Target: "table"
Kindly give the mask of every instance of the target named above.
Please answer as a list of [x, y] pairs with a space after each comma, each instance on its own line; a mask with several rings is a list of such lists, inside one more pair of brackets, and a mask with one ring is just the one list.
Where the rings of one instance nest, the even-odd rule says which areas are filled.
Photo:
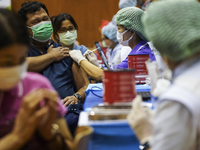
[[[126, 120], [110, 121], [104, 121], [90, 122], [89, 124], [87, 113], [88, 112], [90, 111], [92, 107], [98, 105], [99, 103], [103, 103], [103, 85], [101, 84], [90, 84], [85, 92], [86, 96], [85, 102], [83, 106], [84, 111], [80, 115], [79, 125], [89, 125], [93, 126], [94, 132], [90, 141], [89, 148], [89, 150], [138, 150], [139, 148], [139, 142], [135, 134], [130, 127]], [[139, 92], [144, 91], [150, 91], [150, 87], [149, 86], [143, 87], [137, 85], [135, 90]]]

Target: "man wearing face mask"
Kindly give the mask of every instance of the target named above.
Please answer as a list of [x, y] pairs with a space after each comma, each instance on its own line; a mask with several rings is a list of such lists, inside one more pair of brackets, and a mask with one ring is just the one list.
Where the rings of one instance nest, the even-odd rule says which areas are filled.
[[108, 48], [106, 54], [108, 58], [108, 61], [111, 65], [115, 65], [119, 64], [121, 59], [120, 58], [121, 51], [122, 45], [120, 44], [119, 43], [116, 36], [117, 34], [117, 27], [110, 22], [110, 23], [102, 28], [102, 33], [101, 38], [103, 47], [107, 47]]
[[[31, 39], [31, 44], [29, 47], [28, 57], [27, 59], [30, 65], [29, 70], [39, 72], [49, 79], [51, 83], [56, 90], [59, 94], [65, 105], [66, 106], [73, 104], [78, 104], [79, 99], [83, 104], [85, 97], [84, 93], [87, 87], [88, 82], [86, 73], [76, 67], [77, 65], [73, 64], [73, 60], [68, 56], [69, 49], [63, 48], [61, 44], [55, 43], [50, 38], [53, 31], [52, 25], [48, 13], [48, 11], [45, 5], [37, 1], [33, 1], [22, 4], [22, 6], [18, 12], [18, 14], [26, 23]], [[77, 123], [77, 118], [70, 117], [70, 121], [67, 123], [75, 122], [75, 126], [73, 123], [72, 127], [73, 133], [75, 127]], [[62, 55], [55, 55], [47, 60], [48, 53], [52, 53], [52, 51], [55, 53], [59, 53]], [[56, 60], [52, 62], [53, 58]], [[32, 68], [36, 68], [35, 70]], [[69, 125], [70, 128], [70, 123]]]
[[[128, 46], [133, 50], [128, 54], [130, 55], [149, 54], [149, 59], [150, 57], [151, 61], [155, 61], [156, 59], [154, 55], [147, 42], [148, 41], [145, 36], [143, 27], [141, 22], [141, 18], [144, 12], [140, 9], [136, 7], [129, 7], [121, 9], [117, 12], [115, 20], [117, 24], [118, 28], [117, 34], [117, 38], [120, 44], [121, 44], [124, 46]], [[119, 65], [113, 67], [119, 69], [123, 69], [128, 68], [128, 56], [126, 59], [122, 61]]]

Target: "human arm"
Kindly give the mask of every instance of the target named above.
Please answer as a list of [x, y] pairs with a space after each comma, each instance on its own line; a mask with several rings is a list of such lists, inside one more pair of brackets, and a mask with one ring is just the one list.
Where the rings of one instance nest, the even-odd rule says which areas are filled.
[[27, 142], [29, 141], [33, 134], [34, 134], [37, 127], [40, 119], [43, 115], [47, 113], [47, 108], [45, 107], [38, 109], [38, 105], [39, 106], [41, 101], [43, 98], [42, 92], [39, 90], [35, 90], [37, 91], [33, 91], [28, 94], [22, 99], [22, 103], [15, 119], [14, 127], [13, 127], [12, 131], [0, 139], [0, 149], [13, 150], [13, 149], [17, 150], [21, 148]]
[[98, 67], [97, 67], [91, 63], [87, 60], [82, 60], [80, 63], [80, 65], [85, 71], [89, 76], [98, 82], [102, 82], [102, 78], [103, 72], [104, 70]]
[[[89, 83], [89, 81], [86, 73], [83, 69], [83, 68], [79, 66], [76, 62], [73, 62], [72, 69], [74, 81], [75, 86], [77, 91], [76, 93], [80, 94], [82, 98], [81, 101], [83, 103], [84, 103], [85, 97], [85, 91]], [[66, 97], [63, 101], [63, 102], [67, 107], [70, 104], [76, 104], [78, 103], [78, 99], [73, 95], [71, 96]]]
[[59, 127], [59, 131], [62, 135], [64, 139], [66, 144], [67, 144], [67, 147], [71, 148], [73, 143], [73, 138], [67, 124], [66, 123], [65, 119], [62, 117], [57, 119], [56, 118], [55, 125], [56, 123]]
[[40, 72], [44, 69], [49, 65], [55, 61], [59, 61], [63, 59], [64, 58], [69, 56], [69, 49], [60, 47], [54, 48], [53, 49], [53, 45], [51, 45], [48, 49], [46, 54], [39, 56], [31, 57], [27, 57], [26, 59], [29, 65], [28, 67], [28, 71], [33, 72]]
[[[71, 135], [65, 122], [63, 118], [58, 116], [58, 112], [59, 102], [56, 92], [51, 90], [43, 89], [45, 103], [44, 106], [48, 108], [48, 111], [40, 120], [38, 128], [38, 132], [39, 134], [47, 144], [45, 145], [51, 150], [58, 149], [62, 150], [67, 147], [66, 146], [67, 143], [64, 142], [69, 140], [69, 143], [72, 139]], [[54, 128], [57, 127], [56, 129]], [[64, 121], [64, 125], [63, 123]]]
[[152, 147], [150, 148], [153, 150], [172, 150], [170, 149], [182, 150], [195, 149], [194, 146], [195, 146], [197, 129], [194, 127], [192, 115], [190, 113], [183, 105], [177, 102], [173, 101], [166, 100], [160, 104], [155, 114], [152, 126], [151, 128], [150, 118], [148, 115], [145, 115], [144, 111], [146, 110], [142, 109], [141, 104], [139, 107], [139, 101], [135, 101], [134, 99], [135, 106], [133, 103], [133, 108], [128, 116], [128, 121], [131, 126], [138, 137], [138, 138], [143, 145], [146, 141], [150, 141]]
[[[102, 69], [96, 66], [87, 60], [86, 59], [81, 53], [81, 52], [77, 50], [74, 50], [69, 52], [71, 58], [81, 66], [89, 76], [97, 81], [101, 82], [102, 81], [102, 77], [103, 71]], [[89, 56], [88, 58], [91, 58], [88, 54], [87, 56]], [[91, 59], [94, 60], [95, 63], [96, 61], [95, 59]]]

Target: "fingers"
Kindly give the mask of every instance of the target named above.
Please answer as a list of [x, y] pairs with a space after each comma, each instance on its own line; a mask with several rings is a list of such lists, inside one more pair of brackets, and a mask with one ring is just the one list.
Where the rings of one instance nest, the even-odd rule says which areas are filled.
[[45, 89], [38, 89], [34, 91], [32, 91], [29, 93], [23, 98], [21, 107], [23, 107], [26, 111], [26, 113], [31, 114], [37, 109], [39, 109], [39, 104], [40, 106], [41, 101], [47, 100], [48, 101], [54, 101], [54, 104], [57, 105], [58, 105], [57, 92], [52, 91]]
[[132, 107], [135, 108], [133, 107], [139, 108], [143, 107], [141, 105], [142, 99], [140, 95], [136, 95], [136, 97], [134, 99], [132, 103]]
[[90, 54], [88, 54], [87, 57], [88, 60], [91, 60], [92, 58]]
[[32, 114], [39, 106], [40, 101], [43, 100], [44, 95], [43, 95], [42, 91], [38, 90], [34, 91], [33, 91], [29, 93], [23, 98], [21, 107], [23, 107], [27, 112], [25, 113]]
[[64, 105], [67, 106], [71, 103], [71, 99], [69, 95], [68, 97], [67, 97], [64, 99], [63, 100]]
[[31, 118], [30, 116], [30, 121], [33, 126], [34, 123], [34, 125], [38, 124], [41, 117], [48, 113], [48, 107], [46, 106], [42, 108], [35, 112]]
[[61, 48], [65, 51], [68, 51], [69, 53], [69, 48], [63, 47]]
[[64, 104], [65, 103], [70, 99], [69, 97], [66, 97], [62, 100]]
[[84, 53], [83, 57], [84, 55], [85, 57], [91, 53], [94, 53], [90, 50], [88, 50]]
[[71, 104], [78, 104], [78, 103], [73, 97], [75, 96], [68, 96], [70, 97], [66, 97], [63, 102], [65, 106], [67, 106]]
[[94, 58], [96, 58], [96, 55], [92, 52], [88, 54], [90, 55], [90, 56]]
[[67, 106], [70, 104], [72, 100], [69, 100], [65, 102], [64, 105]]
[[53, 45], [50, 45], [48, 49], [52, 49], [53, 47]]

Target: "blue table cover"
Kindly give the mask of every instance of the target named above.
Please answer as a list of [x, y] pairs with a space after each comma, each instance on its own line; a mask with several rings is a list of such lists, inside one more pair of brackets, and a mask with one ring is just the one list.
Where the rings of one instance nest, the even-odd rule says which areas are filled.
[[[99, 104], [99, 103], [103, 103], [103, 85], [102, 83], [99, 83], [95, 84], [89, 84], [85, 92], [86, 97], [85, 102], [83, 106], [83, 110], [86, 111], [90, 111], [92, 107], [93, 107]], [[151, 88], [150, 86], [138, 85], [136, 85], [136, 92], [150, 92]]]
[[139, 142], [135, 135], [128, 124], [129, 123], [120, 123], [116, 124], [106, 124], [100, 125], [102, 124], [96, 125], [92, 125], [92, 126], [94, 130], [92, 137], [89, 144], [89, 150], [139, 150]]
[[[89, 150], [139, 150], [139, 142], [135, 134], [130, 127], [127, 122], [123, 122], [125, 123], [102, 124], [92, 124], [93, 130], [94, 128], [94, 132], [90, 141], [89, 148]], [[89, 84], [85, 92], [86, 96], [85, 102], [83, 106], [84, 111], [90, 111], [92, 107], [98, 105], [99, 103], [103, 103], [103, 86], [102, 82], [97, 84]], [[149, 92], [152, 88], [149, 86], [140, 85], [136, 85], [136, 91], [139, 92]]]

